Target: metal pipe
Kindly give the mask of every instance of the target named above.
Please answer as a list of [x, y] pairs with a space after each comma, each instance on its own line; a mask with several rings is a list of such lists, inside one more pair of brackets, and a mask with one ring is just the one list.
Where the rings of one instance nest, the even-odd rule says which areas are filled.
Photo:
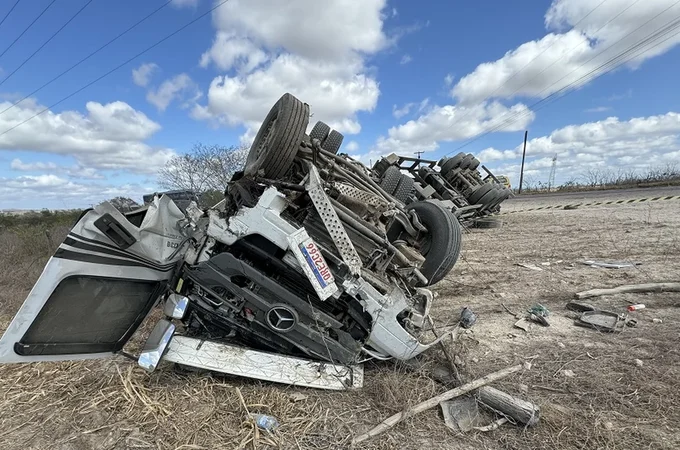
[[397, 208], [403, 211], [403, 209], [400, 205], [400, 201], [385, 191], [374, 181], [359, 169], [350, 163], [339, 156], [322, 149], [321, 152], [325, 157], [331, 158], [340, 163], [345, 165], [376, 189], [383, 195], [385, 199], [390, 200], [395, 203]]
[[373, 232], [379, 237], [383, 232], [373, 225], [369, 223], [363, 221], [360, 216], [359, 216], [337, 200], [329, 196], [329, 199], [335, 208], [340, 209], [346, 214], [362, 225], [366, 227]]

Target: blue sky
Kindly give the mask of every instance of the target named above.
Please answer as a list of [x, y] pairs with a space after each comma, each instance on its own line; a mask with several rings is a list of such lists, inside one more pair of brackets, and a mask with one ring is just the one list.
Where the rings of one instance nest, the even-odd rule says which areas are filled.
[[[674, 84], [679, 67], [680, 6], [676, 0], [580, 0], [481, 2], [334, 1], [294, 0], [284, 3], [271, 0], [230, 1], [170, 39], [91, 86], [14, 129], [7, 130], [57, 102], [217, 5], [213, 0], [175, 0], [140, 25], [56, 81], [20, 103], [11, 106], [166, 2], [162, 0], [94, 0], [20, 70], [6, 78], [84, 5], [88, 0], [56, 0], [11, 48], [5, 50], [53, 0], [21, 0], [0, 27], [0, 117], [0, 208], [66, 208], [87, 206], [118, 194], [136, 198], [157, 189], [155, 173], [168, 159], [198, 143], [231, 145], [248, 144], [271, 105], [286, 91], [311, 104], [314, 120], [323, 120], [345, 134], [345, 151], [368, 162], [390, 152], [409, 154], [422, 150], [432, 160], [460, 150], [477, 154], [485, 165], [518, 181], [519, 149], [525, 128], [529, 130], [527, 175], [531, 181], [546, 181], [553, 156], [557, 155], [557, 182], [577, 179], [590, 169], [645, 171], [648, 167], [679, 163], [680, 95]], [[558, 91], [567, 94], [552, 102], [533, 104]], [[0, 2], [1, 21], [16, 0]]]

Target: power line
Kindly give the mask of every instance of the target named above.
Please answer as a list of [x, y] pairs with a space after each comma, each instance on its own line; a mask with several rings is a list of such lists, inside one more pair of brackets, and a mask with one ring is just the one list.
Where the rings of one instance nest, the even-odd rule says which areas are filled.
[[141, 56], [179, 33], [228, 2], [230, 0], [223, 0], [212, 8], [203, 13], [158, 41], [117, 66], [80, 88], [53, 104], [47, 107], [25, 120], [0, 133], [0, 137], [33, 119], [34, 118], [48, 111], [82, 91], [104, 78], [123, 67], [135, 59]]
[[[643, 46], [667, 34], [680, 25], [680, 19], [675, 19], [673, 24], [669, 23], [663, 28], [669, 28], [663, 31], [660, 29], [649, 35], [644, 39], [582, 76], [578, 79], [546, 97], [530, 105], [527, 110], [519, 113], [515, 113], [500, 123], [483, 133], [470, 140], [448, 153], [447, 155], [461, 149], [483, 137], [491, 133], [499, 130], [507, 126], [511, 123], [525, 116], [530, 112], [539, 110], [546, 106], [553, 103], [565, 95], [558, 96], [558, 94], [566, 93], [568, 89], [578, 84], [600, 69], [604, 68], [606, 69], [591, 79], [595, 79], [619, 67], [635, 57], [636, 55], [622, 61], [621, 64], [615, 65], [618, 59], [628, 56], [632, 50], [637, 51]], [[680, 34], [680, 31], [653, 45], [645, 50], [650, 50], [677, 35]], [[577, 68], [569, 73], [573, 73]]]
[[21, 0], [17, 0], [14, 4], [6, 14], [0, 22], [0, 26], [2, 26], [2, 25], [8, 17], [18, 4], [20, 1]]
[[0, 85], [4, 84], [7, 80], [25, 65], [29, 61], [41, 50], [55, 37], [72, 21], [94, 0], [89, 0], [86, 4], [81, 7], [71, 18], [54, 33], [36, 50], [27, 58], [13, 71], [9, 74], [1, 81], [0, 80]]
[[11, 49], [16, 42], [34, 25], [37, 21], [56, 1], [57, 0], [52, 0], [35, 19], [31, 22], [9, 46], [0, 54], [0, 58], [10, 49]]
[[81, 64], [89, 59], [96, 54], [101, 51], [126, 34], [141, 24], [167, 6], [175, 0], [169, 0], [153, 11], [116, 36], [100, 47], [76, 63], [38, 88], [33, 91], [0, 112], [1, 115], [35, 94], [62, 77]]
[[[581, 42], [560, 56], [508, 95], [505, 97], [510, 98], [524, 87], [559, 61], [566, 55], [573, 52], [577, 48], [584, 44], [587, 40]], [[487, 98], [492, 98], [502, 87], [506, 85], [535, 60], [549, 49], [551, 48], [553, 44], [551, 44], [533, 58], [503, 83], [496, 88]], [[636, 0], [606, 22], [599, 28], [592, 33], [595, 34], [600, 31], [617, 18], [641, 0]], [[574, 29], [584, 20], [604, 3], [608, 0], [604, 0], [590, 11], [571, 27]], [[458, 122], [461, 123], [464, 119], [470, 115], [469, 111], [461, 117]], [[455, 125], [455, 121], [449, 128]]]
[[[532, 108], [550, 100], [553, 101], [533, 110], [539, 110], [551, 103], [564, 96], [555, 97], [564, 93], [574, 86], [578, 85], [583, 81], [587, 80], [592, 74], [603, 68], [606, 69], [588, 81], [598, 78], [634, 58], [634, 56], [625, 60], [620, 64], [616, 65], [619, 59], [624, 58], [633, 51], [637, 51], [641, 47], [662, 37], [670, 32], [680, 24], [680, 19], [675, 19], [653, 32], [637, 43], [629, 47], [617, 55], [596, 68], [591, 70], [576, 80], [569, 83], [560, 89], [532, 104], [524, 111], [513, 113], [503, 121], [481, 134], [467, 141], [447, 154], [447, 155], [459, 150], [489, 134], [505, 127], [516, 120], [521, 118], [532, 112]], [[627, 37], [631, 35], [679, 3], [679, 0], [618, 40], [568, 73], [546, 88], [541, 93], [545, 92], [592, 60], [600, 56]], [[676, 34], [670, 36], [664, 40], [646, 50], [649, 50], [661, 44], [676, 35]]]

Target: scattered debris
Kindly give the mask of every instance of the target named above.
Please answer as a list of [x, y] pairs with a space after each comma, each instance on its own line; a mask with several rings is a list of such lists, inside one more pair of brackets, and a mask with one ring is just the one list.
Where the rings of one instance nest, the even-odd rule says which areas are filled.
[[640, 265], [643, 263], [635, 262], [605, 262], [588, 260], [582, 262], [582, 263], [591, 267], [610, 268], [618, 269], [635, 267], [636, 265]]
[[477, 319], [476, 314], [467, 307], [464, 307], [461, 312], [460, 319], [460, 324], [463, 328], [468, 329], [472, 327], [476, 323]]
[[634, 362], [636, 366], [641, 367], [644, 365], [643, 361], [639, 359], [635, 359]]
[[508, 419], [503, 417], [504, 418], [499, 418], [499, 419], [486, 426], [482, 427], [474, 427], [475, 430], [483, 432], [493, 431], [509, 421]]
[[635, 304], [633, 305], [629, 305], [627, 308], [627, 310], [631, 312], [634, 311], [645, 309], [647, 307], [643, 304]]
[[388, 430], [404, 420], [414, 416], [419, 413], [425, 411], [434, 407], [443, 401], [450, 400], [468, 393], [488, 384], [502, 379], [520, 371], [525, 367], [522, 363], [514, 366], [495, 372], [473, 381], [445, 392], [398, 413], [384, 420], [378, 425], [367, 432], [354, 438], [351, 443], [354, 445], [376, 436]]
[[562, 208], [565, 210], [573, 210], [578, 209], [579, 205], [577, 204], [573, 205], [566, 205]]
[[666, 283], [652, 283], [629, 285], [625, 285], [614, 288], [591, 289], [591, 290], [580, 292], [575, 294], [578, 299], [588, 298], [609, 295], [624, 293], [662, 292], [680, 292], [680, 282], [670, 282]]
[[275, 417], [265, 414], [261, 414], [251, 413], [250, 416], [254, 421], [258, 428], [271, 433], [277, 429], [280, 425], [278, 421]]
[[525, 318], [523, 318], [519, 320], [514, 324], [514, 327], [524, 330], [526, 332], [528, 332], [530, 328], [531, 324], [531, 322]]
[[660, 324], [662, 323], [662, 319], [657, 318], [653, 318], [652, 321], [652, 322], [656, 324]]
[[595, 311], [596, 309], [594, 306], [586, 303], [574, 302], [570, 302], [566, 304], [566, 309], [571, 310], [569, 311], [579, 312], [581, 313], [587, 311]]
[[449, 401], [445, 401], [440, 403], [446, 426], [454, 431], [467, 432], [480, 425], [480, 415], [477, 402], [474, 397], [461, 397]]
[[303, 401], [308, 399], [308, 395], [300, 393], [301, 392], [295, 392], [291, 394], [290, 395], [290, 400], [293, 402], [298, 402]]
[[515, 265], [517, 265], [524, 268], [536, 271], [542, 271], [543, 269], [539, 267], [534, 264], [522, 263], [518, 263]]
[[528, 311], [529, 315], [529, 319], [543, 326], [550, 326], [549, 322], [548, 322], [547, 318], [550, 312], [547, 308], [540, 304], [533, 305]]
[[625, 318], [613, 312], [595, 310], [597, 311], [585, 311], [579, 318], [575, 320], [575, 324], [579, 326], [595, 329], [595, 330], [605, 332], [612, 332], [621, 331], [625, 322]]
[[566, 377], [572, 378], [575, 377], [575, 373], [573, 371], [569, 369], [566, 369], [562, 371], [562, 374]]
[[534, 426], [539, 422], [540, 410], [539, 406], [525, 400], [517, 398], [511, 395], [490, 386], [486, 386], [479, 389], [477, 396], [482, 405], [510, 420], [517, 425], [528, 426]]

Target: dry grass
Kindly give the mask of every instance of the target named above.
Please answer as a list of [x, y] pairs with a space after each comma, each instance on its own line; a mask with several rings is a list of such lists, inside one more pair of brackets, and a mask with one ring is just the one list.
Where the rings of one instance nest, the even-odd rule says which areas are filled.
[[[501, 389], [530, 399], [541, 406], [541, 423], [531, 430], [507, 425], [489, 433], [454, 433], [446, 428], [437, 409], [424, 412], [357, 448], [372, 449], [440, 448], [445, 449], [587, 449], [679, 448], [680, 395], [677, 391], [680, 368], [678, 295], [653, 293], [644, 302], [654, 306], [641, 316], [641, 325], [614, 336], [573, 328], [562, 312], [564, 302], [579, 288], [649, 280], [650, 273], [678, 264], [677, 216], [666, 217], [630, 206], [612, 229], [612, 218], [545, 216], [514, 216], [508, 228], [467, 235], [464, 258], [447, 282], [441, 283], [435, 310], [440, 325], [454, 320], [463, 304], [470, 305], [480, 316], [471, 333], [463, 333], [453, 349], [464, 362], [463, 373], [467, 380], [525, 360], [533, 360], [533, 368], [498, 384]], [[365, 389], [352, 392], [323, 392], [225, 376], [179, 372], [168, 364], [149, 376], [123, 357], [102, 361], [0, 366], [0, 449], [130, 449], [347, 449], [352, 437], [368, 430], [387, 416], [448, 389], [428, 376], [427, 370], [416, 371], [403, 363], [367, 363]], [[53, 232], [51, 241], [44, 233], [0, 233], [0, 330], [4, 329], [39, 275], [46, 260], [66, 230]], [[647, 262], [641, 271], [599, 272], [605, 279], [592, 279], [593, 269], [555, 267], [538, 275], [519, 268], [507, 269], [512, 263], [579, 258], [583, 247], [564, 255], [584, 242], [577, 227], [592, 231], [589, 255], [616, 258], [629, 255], [644, 242], [644, 252], [632, 255]], [[553, 311], [554, 325], [525, 336], [512, 327], [513, 319], [500, 305], [501, 301], [516, 312], [540, 300]], [[255, 429], [246, 411], [272, 414], [282, 425], [273, 436]], [[437, 349], [424, 357], [424, 368], [445, 361]], [[623, 297], [603, 304], [613, 308], [634, 297]], [[663, 315], [664, 323], [651, 324], [652, 314]], [[575, 372], [575, 378], [564, 377], [565, 368]], [[296, 402], [292, 395], [302, 393], [308, 397]]]

